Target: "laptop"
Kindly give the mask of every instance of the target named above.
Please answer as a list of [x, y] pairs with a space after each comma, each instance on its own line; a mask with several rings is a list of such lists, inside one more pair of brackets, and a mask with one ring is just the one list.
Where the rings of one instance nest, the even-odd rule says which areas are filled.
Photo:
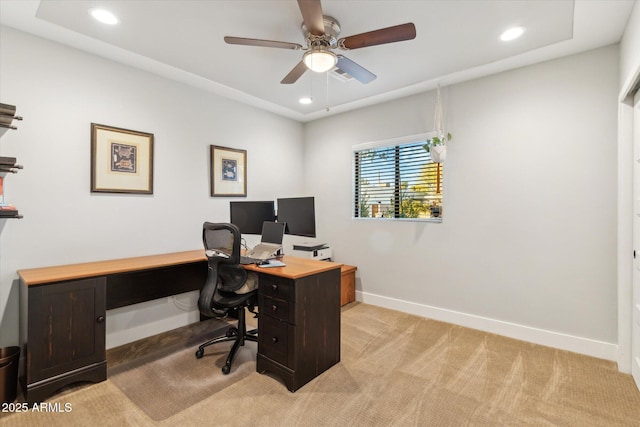
[[275, 258], [277, 254], [282, 248], [282, 244], [286, 223], [282, 222], [274, 222], [264, 221], [262, 227], [261, 242], [245, 255], [241, 257], [240, 264], [247, 264], [260, 263], [270, 259]]

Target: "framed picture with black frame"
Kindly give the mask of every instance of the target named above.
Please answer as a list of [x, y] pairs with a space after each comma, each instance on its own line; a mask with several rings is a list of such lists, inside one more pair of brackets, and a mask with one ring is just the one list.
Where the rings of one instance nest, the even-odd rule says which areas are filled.
[[153, 166], [154, 134], [92, 123], [91, 124], [91, 192], [124, 193], [153, 194]]
[[210, 184], [212, 197], [246, 197], [247, 193], [247, 151], [245, 150], [210, 145]]

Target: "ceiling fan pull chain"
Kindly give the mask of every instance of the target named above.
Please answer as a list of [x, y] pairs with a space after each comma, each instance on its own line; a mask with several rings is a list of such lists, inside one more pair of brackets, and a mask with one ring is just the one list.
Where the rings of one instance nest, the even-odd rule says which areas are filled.
[[326, 85], [326, 112], [328, 112], [330, 111], [329, 104], [329, 72], [325, 73]]

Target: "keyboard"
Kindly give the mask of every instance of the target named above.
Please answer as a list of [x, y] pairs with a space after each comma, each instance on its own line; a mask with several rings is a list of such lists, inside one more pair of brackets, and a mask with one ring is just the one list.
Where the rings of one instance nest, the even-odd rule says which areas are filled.
[[254, 264], [258, 264], [262, 262], [263, 261], [262, 259], [254, 258], [246, 256], [241, 256], [240, 259], [240, 264], [243, 265]]

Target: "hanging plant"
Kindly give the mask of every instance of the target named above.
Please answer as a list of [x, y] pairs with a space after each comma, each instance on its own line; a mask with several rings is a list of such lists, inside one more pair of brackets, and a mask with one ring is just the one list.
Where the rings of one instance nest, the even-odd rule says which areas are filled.
[[446, 143], [452, 139], [451, 133], [447, 133], [446, 135], [435, 136], [431, 138], [426, 140], [426, 144], [423, 145], [425, 150], [429, 151], [432, 161], [436, 163], [442, 163], [446, 158]]
[[452, 136], [450, 132], [445, 133], [444, 130], [442, 116], [442, 105], [440, 92], [440, 88], [438, 85], [436, 104], [434, 116], [434, 125], [436, 136], [429, 138], [423, 146], [425, 150], [429, 151], [432, 161], [438, 163], [443, 162], [446, 158], [446, 148], [447, 142], [451, 140]]

